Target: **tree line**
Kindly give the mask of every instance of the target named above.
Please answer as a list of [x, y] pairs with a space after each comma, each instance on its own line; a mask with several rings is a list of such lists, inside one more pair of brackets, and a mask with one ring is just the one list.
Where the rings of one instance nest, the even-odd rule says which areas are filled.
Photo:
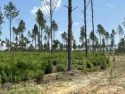
[[[26, 32], [26, 28], [25, 21], [20, 19], [17, 27], [13, 26], [12, 27], [12, 22], [16, 19], [20, 12], [13, 3], [14, 2], [9, 2], [7, 6], [6, 4], [4, 7], [5, 12], [4, 10], [3, 14], [0, 8], [0, 36], [2, 36], [2, 33], [6, 33], [4, 32], [2, 32], [2, 24], [4, 24], [4, 18], [7, 18], [9, 25], [10, 36], [4, 40], [0, 39], [0, 47], [2, 51], [4, 45], [5, 45], [7, 49], [5, 50], [14, 51], [34, 51], [43, 52], [56, 51], [68, 51], [68, 55], [70, 59], [69, 62], [71, 62], [71, 55], [72, 49], [75, 51], [81, 50], [85, 50], [86, 54], [86, 59], [88, 56], [88, 52], [91, 51], [97, 52], [98, 51], [110, 53], [119, 52], [125, 52], [125, 40], [124, 31], [123, 27], [125, 27], [125, 18], [122, 24], [118, 26], [117, 30], [112, 29], [111, 33], [110, 33], [104, 28], [102, 24], [98, 24], [97, 27], [96, 31], [95, 29], [94, 20], [94, 0], [84, 0], [83, 5], [83, 17], [84, 19], [83, 26], [81, 26], [79, 35], [80, 33], [79, 41], [82, 43], [77, 45], [76, 40], [73, 36], [72, 31], [72, 11], [74, 10], [72, 7], [72, 0], [68, 0], [68, 7], [67, 5], [68, 11], [68, 32], [66, 31], [62, 32], [61, 36], [62, 40], [63, 41], [58, 40], [54, 40], [54, 36], [53, 38], [55, 32], [58, 31], [58, 25], [54, 19], [53, 18], [53, 14], [57, 4], [58, 0], [41, 0], [51, 8], [48, 10], [50, 15], [50, 26], [49, 26], [46, 24], [47, 20], [44, 15], [42, 11], [43, 10], [38, 9], [36, 13], [36, 20], [35, 18], [36, 23], [32, 29], [31, 31], [27, 31], [27, 35], [24, 35], [24, 32]], [[88, 35], [87, 24], [87, 8], [90, 4], [91, 11], [92, 23], [92, 30], [88, 36], [87, 33]], [[119, 36], [119, 41], [117, 45], [115, 41], [116, 35], [117, 33]], [[13, 41], [12, 39], [13, 36]]]
[[[1, 39], [1, 49], [4, 43], [5, 43], [7, 48], [10, 50], [16, 49], [19, 48], [25, 50], [29, 49], [27, 48], [32, 48], [32, 49], [41, 51], [42, 53], [43, 49], [45, 51], [49, 51], [50, 49], [50, 38], [54, 36], [52, 36], [54, 32], [58, 31], [58, 26], [55, 20], [52, 20], [51, 24], [52, 24], [51, 26], [47, 26], [46, 24], [46, 20], [42, 11], [43, 10], [38, 9], [36, 13], [36, 23], [33, 28], [32, 31], [28, 31], [26, 36], [24, 33], [26, 30], [25, 21], [23, 20], [19, 20], [18, 27], [12, 27], [12, 23], [14, 19], [15, 20], [16, 17], [19, 16], [19, 11], [13, 3], [14, 2], [9, 2], [9, 4], [4, 6], [4, 8], [5, 12], [3, 14], [0, 10], [0, 35], [2, 36], [2, 28], [2, 24], [4, 24], [4, 18], [6, 17], [8, 20], [9, 22], [10, 38], [11, 39], [7, 38], [4, 40]], [[76, 45], [76, 41], [72, 34], [72, 43], [73, 41], [72, 48], [75, 50], [81, 50], [88, 49], [90, 50], [95, 49], [96, 51], [100, 51], [105, 50], [109, 52], [109, 51], [113, 50], [113, 47], [117, 45], [115, 42], [115, 35], [118, 34], [119, 34], [119, 39], [118, 48], [123, 48], [124, 39], [122, 36], [124, 35], [124, 31], [121, 25], [119, 25], [117, 31], [116, 31], [113, 29], [111, 34], [109, 34], [101, 24], [98, 24], [97, 27], [96, 33], [95, 35], [94, 28], [94, 10], [93, 5], [94, 1], [92, 0], [88, 0], [91, 5], [92, 15], [92, 30], [89, 35], [89, 37], [87, 37], [86, 28], [87, 30], [86, 21], [86, 16], [87, 18], [86, 12], [86, 8], [88, 7], [87, 3], [88, 4], [87, 0], [85, 0], [84, 3], [84, 12], [83, 10], [84, 18], [84, 24], [81, 28], [80, 30], [80, 34], [79, 41], [82, 43], [80, 44]], [[68, 32], [64, 31], [61, 35], [62, 41], [51, 39], [51, 45], [55, 47], [55, 49], [66, 50], [68, 50]], [[54, 11], [53, 9], [49, 9], [52, 11], [51, 16]], [[52, 6], [51, 4], [52, 0], [50, 0], [50, 3], [49, 5]], [[125, 26], [125, 22], [123, 22], [123, 26]], [[98, 39], [97, 35], [98, 33], [99, 37]], [[51, 32], [51, 27], [52, 29], [52, 35]], [[13, 42], [12, 39], [12, 34], [13, 36]], [[89, 46], [88, 47], [88, 48], [85, 47]], [[44, 40], [44, 45], [43, 43]]]
[[[12, 26], [13, 19], [14, 21], [16, 17], [19, 16], [19, 11], [13, 3], [14, 2], [9, 2], [9, 4], [4, 6], [4, 8], [5, 12], [3, 14], [0, 9], [0, 36], [2, 36], [2, 28], [2, 24], [4, 24], [4, 19], [5, 17], [8, 19], [9, 23], [10, 39], [6, 38], [5, 40], [0, 39], [0, 43], [1, 49], [2, 51], [3, 44], [6, 44], [7, 49], [11, 51], [12, 50], [16, 49], [21, 50], [25, 50], [25, 51], [29, 49], [36, 51], [41, 51], [39, 52], [45, 51], [49, 51], [53, 48], [53, 49], [63, 51], [68, 51], [68, 33], [69, 32], [65, 31], [61, 34], [62, 41], [56, 40], [53, 39], [53, 36], [54, 32], [58, 31], [58, 26], [55, 20], [52, 19], [51, 16], [53, 16], [54, 9], [50, 9], [50, 16], [51, 19], [50, 24], [52, 25], [48, 26], [46, 24], [46, 20], [42, 11], [43, 10], [38, 9], [36, 13], [36, 23], [33, 28], [32, 31], [28, 31], [26, 36], [24, 33], [26, 30], [25, 20], [19, 20], [18, 27], [16, 27]], [[95, 32], [94, 19], [94, 7], [93, 5], [94, 1], [92, 0], [84, 0], [84, 7], [83, 11], [84, 19], [83, 26], [81, 26], [80, 33], [79, 42], [80, 40], [81, 44], [76, 45], [76, 41], [73, 36], [71, 31], [72, 47], [72, 49], [75, 50], [83, 50], [87, 49], [86, 52], [87, 50], [102, 51], [113, 52], [117, 50], [118, 51], [123, 52], [124, 50], [124, 31], [122, 26], [120, 25], [119, 25], [117, 30], [112, 30], [111, 34], [100, 24], [97, 25], [97, 28]], [[87, 37], [87, 30], [86, 21], [87, 13], [86, 9], [88, 6], [89, 3], [91, 5], [92, 15], [92, 30], [89, 35], [89, 37]], [[115, 37], [117, 33], [119, 36], [119, 42], [117, 45], [115, 42]], [[52, 8], [53, 4], [51, 2], [53, 1], [51, 0], [50, 0], [49, 4]], [[122, 22], [123, 26], [125, 26], [125, 22]], [[48, 3], [46, 2], [48, 1], [44, 0], [45, 3]], [[97, 37], [97, 33], [98, 35], [100, 37]], [[12, 35], [13, 37], [13, 42], [12, 39]], [[43, 43], [44, 40], [44, 45]], [[49, 46], [52, 46], [52, 48], [51, 47]]]

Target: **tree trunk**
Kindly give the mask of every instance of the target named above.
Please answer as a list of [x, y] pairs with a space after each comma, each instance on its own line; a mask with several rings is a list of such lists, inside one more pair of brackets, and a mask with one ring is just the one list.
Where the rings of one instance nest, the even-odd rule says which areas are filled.
[[84, 52], [84, 37], [82, 40], [82, 44], [83, 50]]
[[108, 47], [109, 43], [108, 45], [108, 39], [107, 42], [107, 53], [108, 51]]
[[71, 70], [72, 68], [72, 0], [68, 0], [68, 70]]
[[41, 30], [41, 35], [40, 33], [41, 39], [40, 45], [41, 47], [41, 53], [43, 51], [43, 47], [42, 38], [43, 33], [42, 35], [42, 27]]
[[102, 42], [101, 34], [99, 34], [100, 36], [100, 50], [102, 53], [102, 45], [101, 40]]
[[86, 59], [88, 56], [88, 52], [87, 39], [87, 29], [86, 16], [86, 9], [87, 5], [86, 4], [86, 0], [84, 0], [84, 25], [85, 37], [85, 44], [86, 48], [85, 46], [86, 50]]
[[39, 28], [38, 37], [38, 46], [39, 52], [41, 52], [40, 47], [41, 49], [40, 44], [40, 26], [39, 24]]
[[12, 49], [11, 48], [11, 28], [12, 20], [10, 18], [10, 53]]
[[50, 50], [49, 43], [50, 45], [49, 38], [50, 40], [49, 36], [50, 37], [48, 33], [48, 45], [47, 47], [48, 51]]
[[51, 55], [53, 50], [52, 45], [52, 40], [53, 42], [52, 35], [52, 0], [50, 0], [50, 22], [51, 28], [50, 26], [51, 38]]
[[94, 44], [94, 34], [95, 36], [94, 31], [94, 11], [93, 2], [95, 1], [91, 0], [91, 5], [92, 17], [92, 25], [93, 37], [93, 51], [95, 51]]
[[14, 38], [14, 31], [13, 34], [13, 44], [15, 39]]
[[35, 50], [36, 48], [36, 34], [35, 36]]

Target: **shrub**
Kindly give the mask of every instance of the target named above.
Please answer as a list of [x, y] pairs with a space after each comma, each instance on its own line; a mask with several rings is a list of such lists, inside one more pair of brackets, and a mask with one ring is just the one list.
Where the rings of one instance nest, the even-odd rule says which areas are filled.
[[88, 72], [92, 72], [99, 71], [101, 69], [98, 67], [94, 67], [90, 68], [87, 68], [83, 71]]
[[23, 71], [22, 76], [22, 80], [25, 81], [29, 80], [30, 79], [29, 70], [21, 70]]
[[55, 67], [57, 64], [57, 60], [55, 60], [52, 62]]
[[46, 75], [47, 74], [52, 73], [53, 68], [52, 67], [52, 63], [50, 63], [50, 59], [45, 67], [44, 71]]
[[82, 65], [83, 64], [82, 60], [72, 60], [74, 61], [73, 64]]
[[28, 67], [26, 63], [21, 61], [19, 61], [14, 65], [18, 68], [23, 69], [27, 69], [27, 67]]
[[52, 59], [52, 63], [55, 67], [60, 61], [59, 58], [56, 58]]
[[78, 65], [77, 68], [79, 70], [83, 70], [83, 67]]
[[[107, 68], [110, 62], [109, 61], [106, 57], [104, 53], [97, 53], [99, 54], [96, 53], [94, 57], [94, 54], [90, 54], [89, 57], [89, 59], [88, 57], [86, 61], [86, 58], [83, 62], [82, 68], [83, 68], [84, 71], [93, 71], [100, 70], [98, 68], [102, 69], [102, 70]], [[82, 67], [77, 67], [80, 69]]]
[[99, 60], [101, 70], [102, 69], [106, 69], [107, 65], [106, 58], [104, 57], [100, 57]]
[[59, 73], [58, 73], [56, 77], [57, 80], [64, 80], [65, 78], [65, 76], [63, 74]]
[[92, 68], [93, 66], [92, 62], [88, 61], [90, 60], [85, 60], [83, 63], [85, 68]]
[[[42, 79], [42, 75], [52, 73], [54, 67], [57, 71], [64, 71], [67, 67], [67, 53], [63, 52], [65, 53], [59, 52], [61, 53], [53, 53], [53, 55], [52, 55], [49, 53], [30, 53], [14, 52], [13, 64], [9, 63], [13, 61], [11, 61], [11, 53], [4, 53], [0, 52], [0, 70], [1, 82], [4, 83], [11, 81], [16, 82], [25, 81], [31, 79], [37, 79], [38, 81]], [[97, 67], [101, 69], [106, 69], [108, 66], [110, 62], [109, 61], [106, 57], [104, 53], [89, 53], [87, 60], [85, 59], [87, 58], [82, 58], [86, 55], [85, 54], [84, 52], [73, 52], [73, 68], [80, 69], [78, 70], [92, 71], [96, 71], [97, 69]], [[12, 80], [11, 77], [11, 71], [12, 73]], [[12, 68], [12, 72], [11, 70]]]
[[103, 70], [107, 68], [107, 64], [106, 63], [102, 63], [100, 66], [101, 69]]
[[86, 66], [88, 68], [92, 68], [93, 66], [93, 64], [88, 60], [87, 59]]
[[0, 74], [1, 78], [1, 83], [3, 84], [7, 82], [9, 82], [9, 78], [4, 71], [1, 71], [1, 76]]
[[58, 64], [57, 67], [57, 72], [61, 72], [65, 70], [65, 66], [62, 64]]
[[37, 82], [41, 82], [43, 79], [44, 74], [45, 74], [43, 70], [38, 70], [34, 73], [36, 74], [35, 77], [37, 80]]

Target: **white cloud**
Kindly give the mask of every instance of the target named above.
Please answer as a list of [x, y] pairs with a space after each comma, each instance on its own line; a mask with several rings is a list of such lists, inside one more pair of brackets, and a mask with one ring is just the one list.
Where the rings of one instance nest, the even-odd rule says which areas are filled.
[[50, 12], [49, 9], [50, 9], [49, 6], [46, 5], [44, 6], [41, 8], [40, 8], [45, 15], [46, 15]]
[[[45, 15], [49, 14], [50, 10], [49, 12], [50, 8], [47, 4], [44, 3], [46, 2], [43, 2], [41, 6], [37, 6], [33, 7], [34, 8], [30, 11], [33, 15], [34, 14], [36, 13], [38, 9], [41, 9], [42, 11]], [[53, 1], [58, 3], [55, 3], [54, 7], [56, 12], [60, 7], [61, 5], [61, 1], [63, 0], [55, 0]], [[45, 0], [47, 1], [49, 0]]]
[[79, 22], [73, 22], [73, 26], [78, 26], [79, 24]]
[[35, 14], [40, 7], [35, 7], [37, 6], [33, 7], [33, 8], [30, 12], [33, 14]]
[[107, 3], [107, 6], [111, 8], [115, 7], [113, 6], [115, 5], [111, 3]]
[[63, 0], [58, 0], [57, 6], [56, 9], [59, 10], [57, 9], [61, 7], [61, 1]]

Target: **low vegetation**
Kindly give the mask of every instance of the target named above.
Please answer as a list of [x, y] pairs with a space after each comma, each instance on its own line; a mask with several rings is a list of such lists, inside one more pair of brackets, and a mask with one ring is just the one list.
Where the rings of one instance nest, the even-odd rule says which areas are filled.
[[[33, 79], [36, 79], [37, 82], [41, 82], [43, 78], [44, 75], [47, 74], [55, 72], [59, 72], [66, 71], [67, 69], [67, 63], [68, 65], [67, 57], [67, 53], [63, 52], [59, 53], [53, 53], [53, 55], [52, 55], [49, 53], [32, 53], [14, 52], [10, 53], [2, 52], [0, 54], [0, 81], [3, 85], [5, 83], [9, 83], [11, 82], [16, 83]], [[106, 57], [104, 53], [98, 53], [92, 54], [94, 53], [89, 53], [89, 55], [88, 59], [82, 57], [85, 57], [85, 53], [81, 52], [74, 52], [73, 55], [73, 69], [76, 69], [81, 70], [85, 72], [90, 72], [95, 71], [102, 70], [107, 68], [109, 64], [109, 60]]]

